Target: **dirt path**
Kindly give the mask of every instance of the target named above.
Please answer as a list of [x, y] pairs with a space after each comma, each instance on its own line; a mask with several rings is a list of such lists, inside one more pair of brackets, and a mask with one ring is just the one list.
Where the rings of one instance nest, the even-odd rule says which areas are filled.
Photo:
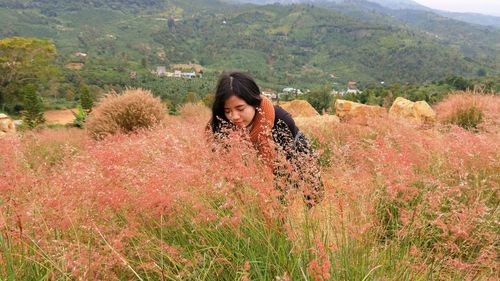
[[44, 112], [44, 116], [47, 124], [61, 124], [63, 125], [68, 124], [73, 122], [75, 118], [72, 113], [71, 110], [72, 110], [77, 113], [77, 109], [75, 108], [76, 109], [54, 110]]

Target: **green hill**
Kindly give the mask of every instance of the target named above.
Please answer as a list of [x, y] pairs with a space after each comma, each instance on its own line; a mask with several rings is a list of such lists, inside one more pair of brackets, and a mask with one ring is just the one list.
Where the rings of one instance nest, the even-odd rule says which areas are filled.
[[248, 70], [267, 86], [294, 85], [311, 86], [330, 81], [330, 74], [335, 74], [339, 82], [353, 80], [369, 83], [380, 81], [414, 83], [438, 80], [453, 74], [471, 77], [480, 71], [492, 75], [499, 75], [499, 29], [484, 28], [449, 20], [440, 25], [434, 25], [440, 18], [426, 19], [426, 12], [414, 12], [403, 17], [388, 17], [383, 11], [363, 6], [353, 1], [337, 8], [306, 5], [233, 5], [212, 0], [196, 1], [127, 0], [123, 1], [31, 1], [9, 0], [0, 2], [0, 37], [29, 36], [51, 38], [56, 44], [60, 58], [60, 64], [79, 60], [73, 53], [84, 52], [89, 54], [82, 75], [104, 83], [124, 83], [130, 71], [148, 73], [158, 65], [193, 62], [202, 64], [208, 71], [218, 72], [228, 68]]

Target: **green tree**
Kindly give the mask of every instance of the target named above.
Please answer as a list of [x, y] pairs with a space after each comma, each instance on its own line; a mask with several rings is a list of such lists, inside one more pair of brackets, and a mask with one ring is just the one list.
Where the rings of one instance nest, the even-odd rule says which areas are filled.
[[332, 99], [331, 90], [330, 84], [326, 83], [322, 87], [314, 89], [308, 94], [306, 98], [309, 103], [319, 112], [321, 113], [324, 109], [328, 109], [330, 108]]
[[[57, 78], [58, 74], [58, 69], [55, 65], [56, 51], [54, 44], [46, 39], [32, 38], [13, 37], [9, 38], [0, 39], [0, 109], [5, 109], [7, 105], [12, 105], [22, 100], [23, 95], [26, 91], [26, 87], [30, 88], [33, 85], [46, 83], [52, 79]], [[27, 89], [29, 93], [32, 89]]]
[[42, 101], [37, 92], [37, 86], [32, 84], [25, 86], [24, 104], [23, 119], [24, 124], [29, 128], [32, 129], [45, 122], [45, 119], [43, 113], [43, 105]]
[[460, 76], [451, 76], [447, 78], [446, 78], [445, 82], [453, 87], [457, 90], [461, 90], [464, 91], [468, 89], [473, 89], [474, 87], [473, 83], [472, 83], [464, 78]]
[[87, 112], [91, 112], [93, 105], [93, 100], [90, 94], [88, 87], [84, 84], [82, 83], [80, 86], [80, 103], [83, 109]]
[[78, 127], [79, 128], [83, 128], [83, 126], [86, 120], [88, 115], [86, 111], [83, 109], [81, 105], [78, 105], [77, 108], [77, 112], [75, 112], [71, 111], [75, 118], [74, 123], [73, 121], [74, 126]]

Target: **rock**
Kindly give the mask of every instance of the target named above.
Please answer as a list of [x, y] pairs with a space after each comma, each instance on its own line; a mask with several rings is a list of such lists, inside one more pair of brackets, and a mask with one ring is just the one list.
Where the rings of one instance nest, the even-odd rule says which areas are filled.
[[335, 103], [336, 115], [342, 120], [356, 120], [358, 123], [366, 125], [369, 119], [380, 118], [384, 118], [387, 114], [386, 109], [382, 107], [378, 106], [372, 106], [345, 100], [337, 99]]
[[5, 114], [0, 114], [0, 132], [9, 133], [15, 133], [16, 131], [15, 126], [12, 120]]
[[23, 120], [19, 120], [21, 119], [18, 120], [14, 120], [13, 122], [15, 127], [17, 128], [21, 126], [22, 126], [23, 122]]
[[413, 102], [399, 96], [393, 103], [389, 111], [389, 114], [409, 119], [412, 119], [421, 122], [431, 122], [435, 121], [436, 117], [436, 113], [434, 111], [425, 101], [421, 101]]
[[278, 105], [280, 106], [292, 115], [292, 117], [304, 117], [319, 116], [319, 114], [307, 101], [303, 100], [292, 100], [294, 101], [284, 102], [280, 102]]
[[416, 101], [414, 107], [414, 111], [416, 119], [422, 121], [426, 122], [429, 121], [434, 122], [436, 119], [436, 113], [430, 106], [426, 101]]

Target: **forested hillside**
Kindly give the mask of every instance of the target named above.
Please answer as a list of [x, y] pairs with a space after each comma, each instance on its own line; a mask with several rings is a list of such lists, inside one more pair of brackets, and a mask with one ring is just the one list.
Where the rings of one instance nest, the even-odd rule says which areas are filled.
[[[234, 6], [213, 1], [10, 1], [2, 3], [0, 33], [2, 37], [19, 36], [48, 37], [55, 41], [60, 54], [68, 61], [71, 54], [78, 51], [90, 53], [91, 58], [100, 59], [112, 64], [116, 60], [119, 67], [130, 69], [138, 68], [141, 59], [146, 59], [151, 68], [159, 64], [195, 62], [212, 69], [237, 68], [249, 70], [259, 78], [272, 84], [301, 82], [307, 84], [326, 79], [333, 73], [344, 80], [373, 81], [425, 82], [442, 78], [452, 74], [471, 76], [481, 69], [490, 74], [498, 73], [498, 44], [494, 44], [500, 34], [499, 30], [481, 30], [464, 24], [460, 26], [449, 24], [437, 30], [421, 31], [388, 21], [375, 11], [365, 12], [366, 20], [360, 20], [360, 14], [345, 6], [344, 14], [311, 5]], [[466, 36], [453, 37], [456, 32], [440, 37], [450, 25], [453, 30], [466, 30]]]
[[[460, 85], [475, 86], [471, 82], [451, 83], [445, 82], [489, 76], [482, 84], [487, 89], [495, 89], [500, 72], [500, 30], [472, 25], [442, 17], [426, 11], [392, 10], [364, 0], [331, 2], [319, 4], [265, 5], [237, 5], [215, 0], [91, 1], [31, 1], [9, 0], [0, 2], [0, 38], [19, 37], [46, 38], [55, 45], [57, 55], [54, 62], [60, 70], [60, 75], [52, 75], [50, 80], [38, 84], [38, 90], [50, 108], [72, 106], [87, 85], [95, 98], [106, 91], [128, 87], [142, 87], [150, 90], [169, 104], [172, 111], [180, 104], [189, 100], [205, 99], [209, 103], [208, 95], [213, 89], [218, 73], [226, 69], [241, 69], [251, 73], [263, 88], [270, 88], [279, 91], [285, 87], [311, 89], [313, 93], [326, 93], [324, 89], [342, 90], [348, 81], [356, 81], [361, 89], [372, 89], [366, 97], [351, 97], [357, 101], [370, 100], [379, 103], [387, 96], [422, 97], [430, 102], [440, 100], [448, 89], [466, 89]], [[171, 71], [178, 64], [196, 63], [204, 68], [203, 78], [188, 81], [158, 77], [153, 74], [159, 65]], [[22, 98], [25, 87], [17, 87], [15, 98], [1, 105], [1, 110], [14, 113], [23, 110]], [[329, 107], [326, 102], [320, 102], [317, 108]], [[378, 98], [367, 98], [374, 93]], [[8, 61], [3, 52], [0, 57]], [[415, 89], [408, 92], [399, 89]], [[75, 64], [80, 69], [71, 69]], [[316, 104], [311, 93], [312, 104]]]

